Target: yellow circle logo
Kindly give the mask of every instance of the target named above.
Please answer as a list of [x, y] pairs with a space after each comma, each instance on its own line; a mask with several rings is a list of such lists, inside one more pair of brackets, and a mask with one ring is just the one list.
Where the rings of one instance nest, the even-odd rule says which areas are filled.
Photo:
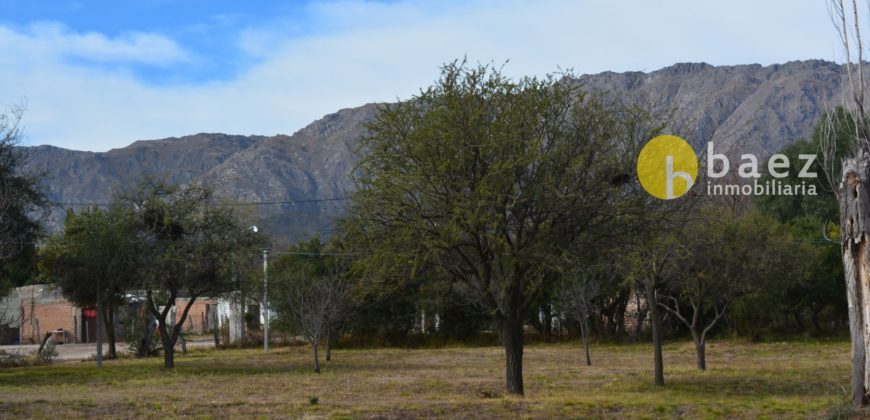
[[693, 149], [686, 141], [679, 137], [671, 135], [660, 135], [650, 140], [642, 149], [637, 159], [637, 171], [639, 180], [644, 189], [650, 194], [655, 197], [666, 200], [677, 198], [687, 193], [697, 179], [698, 161]]

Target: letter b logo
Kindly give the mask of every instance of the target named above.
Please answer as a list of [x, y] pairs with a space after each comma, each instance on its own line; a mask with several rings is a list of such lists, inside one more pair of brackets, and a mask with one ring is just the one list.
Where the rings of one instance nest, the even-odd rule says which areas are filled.
[[655, 197], [667, 200], [679, 197], [687, 193], [694, 183], [697, 177], [698, 163], [697, 158], [692, 148], [685, 140], [673, 135], [662, 135], [654, 138], [645, 145], [638, 156], [637, 167], [638, 179], [645, 190]]

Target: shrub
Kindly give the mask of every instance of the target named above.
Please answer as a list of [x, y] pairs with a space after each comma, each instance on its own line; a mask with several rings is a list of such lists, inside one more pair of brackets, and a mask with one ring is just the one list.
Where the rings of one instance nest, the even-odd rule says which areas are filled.
[[36, 356], [36, 360], [38, 364], [51, 364], [59, 355], [56, 348], [56, 343], [52, 340], [48, 340], [45, 344], [37, 354]]

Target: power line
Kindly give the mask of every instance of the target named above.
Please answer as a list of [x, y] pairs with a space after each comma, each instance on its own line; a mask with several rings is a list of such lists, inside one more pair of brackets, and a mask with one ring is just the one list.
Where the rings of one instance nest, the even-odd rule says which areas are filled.
[[346, 253], [324, 252], [303, 252], [281, 251], [270, 251], [270, 254], [292, 255], [303, 256], [348, 256], [359, 255], [355, 253]]
[[[239, 202], [217, 203], [206, 203], [202, 206], [213, 207], [248, 206], [288, 205], [327, 202], [334, 202], [350, 200], [353, 197], [333, 197], [331, 198], [296, 200], [272, 201], [250, 202]], [[49, 202], [49, 205], [56, 207], [79, 207], [92, 206], [103, 207], [110, 206], [112, 203], [102, 202]]]

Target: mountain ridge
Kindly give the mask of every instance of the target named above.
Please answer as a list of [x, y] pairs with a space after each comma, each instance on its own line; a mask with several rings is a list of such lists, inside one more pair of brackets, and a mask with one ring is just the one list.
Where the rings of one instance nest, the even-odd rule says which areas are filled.
[[[372, 103], [352, 108], [345, 108], [321, 118], [289, 135], [251, 136], [205, 133], [155, 140], [138, 140], [124, 147], [102, 152], [75, 151], [47, 145], [24, 147], [29, 159], [24, 169], [32, 173], [45, 173], [48, 198], [55, 202], [106, 202], [116, 189], [130, 185], [141, 176], [160, 176], [177, 183], [196, 181], [211, 185], [220, 197], [233, 201], [256, 202], [280, 202], [301, 201], [305, 203], [259, 206], [253, 219], [281, 245], [311, 234], [330, 235], [332, 218], [341, 214], [343, 202], [331, 199], [344, 196], [353, 189], [349, 175], [358, 158], [355, 151], [366, 125], [375, 115], [379, 104]], [[724, 146], [739, 144], [746, 152], [770, 154], [797, 140], [808, 137], [822, 112], [836, 104], [842, 93], [842, 65], [822, 60], [804, 60], [766, 66], [755, 64], [716, 66], [705, 63], [680, 63], [650, 72], [605, 72], [578, 76], [575, 82], [616, 96], [646, 100], [675, 111], [675, 120], [681, 124], [679, 133], [698, 149], [709, 140]], [[60, 226], [65, 213], [56, 208], [49, 221], [53, 228]]]

